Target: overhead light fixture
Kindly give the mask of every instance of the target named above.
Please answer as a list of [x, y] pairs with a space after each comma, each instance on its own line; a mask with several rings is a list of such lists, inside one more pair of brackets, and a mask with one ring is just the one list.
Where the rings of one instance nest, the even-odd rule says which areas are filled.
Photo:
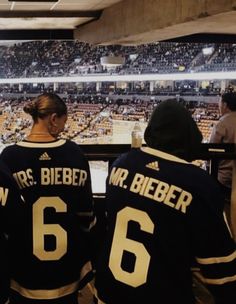
[[125, 62], [125, 58], [121, 56], [104, 56], [100, 58], [100, 61], [101, 65], [108, 67], [115, 67], [123, 65]]
[[214, 47], [206, 47], [202, 49], [202, 53], [205, 55], [211, 55], [214, 51]]

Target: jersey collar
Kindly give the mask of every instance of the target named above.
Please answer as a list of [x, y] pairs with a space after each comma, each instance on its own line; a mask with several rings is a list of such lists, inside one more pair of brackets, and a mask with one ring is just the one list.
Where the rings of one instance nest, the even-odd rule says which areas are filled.
[[52, 148], [61, 146], [65, 144], [66, 140], [64, 139], [60, 139], [55, 141], [49, 142], [38, 142], [22, 141], [15, 144], [22, 147], [37, 148]]
[[165, 152], [148, 147], [142, 147], [141, 150], [145, 153], [146, 153], [165, 159], [171, 161], [173, 161], [186, 164], [191, 164], [183, 159], [177, 157], [171, 154], [169, 154]]

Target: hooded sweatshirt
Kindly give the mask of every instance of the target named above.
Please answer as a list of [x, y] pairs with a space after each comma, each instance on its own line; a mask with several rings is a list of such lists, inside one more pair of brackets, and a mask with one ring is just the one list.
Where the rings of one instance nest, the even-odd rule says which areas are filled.
[[146, 142], [149, 147], [163, 151], [184, 159], [190, 161], [194, 159], [194, 155], [199, 148], [202, 140], [202, 135], [190, 113], [181, 103], [176, 101], [176, 99], [169, 99], [164, 101], [163, 101], [157, 106], [153, 112], [146, 129], [144, 134], [144, 138]]

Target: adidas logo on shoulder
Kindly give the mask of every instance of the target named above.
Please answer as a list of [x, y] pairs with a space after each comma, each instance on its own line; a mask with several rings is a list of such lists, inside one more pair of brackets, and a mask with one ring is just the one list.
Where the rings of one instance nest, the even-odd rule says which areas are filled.
[[159, 167], [158, 161], [154, 161], [154, 162], [149, 163], [145, 166], [148, 168], [158, 171], [160, 170]]
[[51, 158], [47, 153], [48, 152], [43, 153], [39, 158], [39, 160], [51, 160]]

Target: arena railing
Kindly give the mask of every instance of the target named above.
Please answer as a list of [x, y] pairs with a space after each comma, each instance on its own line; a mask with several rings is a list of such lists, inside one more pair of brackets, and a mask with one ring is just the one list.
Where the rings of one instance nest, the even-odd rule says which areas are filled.
[[[193, 159], [198, 160], [208, 160], [210, 163], [210, 169], [209, 174], [216, 176], [217, 168], [217, 164], [220, 159], [236, 159], [236, 144], [216, 144], [202, 143], [199, 150], [194, 152]], [[120, 154], [127, 152], [131, 148], [130, 144], [100, 144], [98, 145], [85, 144], [81, 145], [81, 147], [89, 161], [90, 160], [99, 160], [108, 161], [110, 165]]]

